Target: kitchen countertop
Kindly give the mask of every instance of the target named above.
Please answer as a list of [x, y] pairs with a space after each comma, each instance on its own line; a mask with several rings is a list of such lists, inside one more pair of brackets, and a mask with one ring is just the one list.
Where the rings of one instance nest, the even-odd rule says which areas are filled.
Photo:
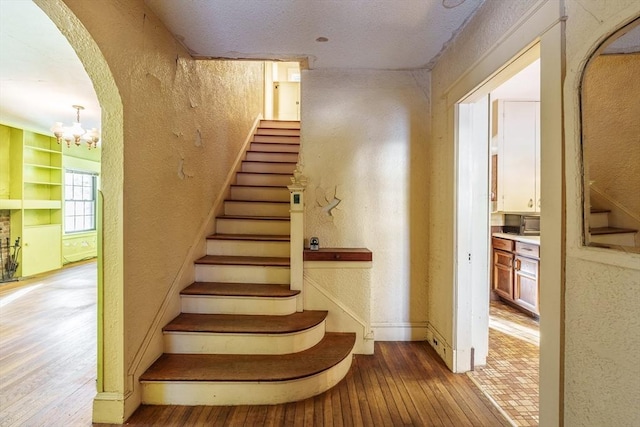
[[528, 236], [505, 233], [499, 233], [492, 233], [492, 236], [495, 237], [517, 241], [525, 243], [540, 245], [540, 236]]

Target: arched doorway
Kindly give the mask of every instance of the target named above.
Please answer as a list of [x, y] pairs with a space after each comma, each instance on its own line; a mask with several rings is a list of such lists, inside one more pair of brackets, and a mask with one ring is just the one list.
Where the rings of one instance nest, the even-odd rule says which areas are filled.
[[102, 190], [99, 197], [98, 270], [98, 338], [97, 395], [94, 401], [94, 422], [103, 420], [111, 422], [122, 421], [124, 417], [125, 374], [124, 369], [123, 268], [123, 213], [122, 209], [124, 172], [123, 167], [123, 107], [117, 86], [106, 61], [95, 42], [85, 27], [62, 0], [47, 1], [35, 0], [33, 1], [47, 14], [73, 47], [92, 81], [102, 109]]

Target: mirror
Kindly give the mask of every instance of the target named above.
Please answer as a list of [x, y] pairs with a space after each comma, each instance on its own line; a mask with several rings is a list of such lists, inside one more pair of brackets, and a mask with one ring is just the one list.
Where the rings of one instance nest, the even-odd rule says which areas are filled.
[[640, 172], [640, 18], [611, 35], [590, 58], [583, 75], [581, 93], [582, 153], [584, 180], [584, 233], [586, 245], [640, 253]]

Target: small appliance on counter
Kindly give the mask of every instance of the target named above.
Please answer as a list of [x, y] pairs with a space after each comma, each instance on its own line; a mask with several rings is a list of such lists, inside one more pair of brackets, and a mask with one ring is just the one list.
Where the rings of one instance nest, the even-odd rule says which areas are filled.
[[540, 236], [540, 215], [522, 214], [504, 214], [504, 222], [503, 231], [506, 233], [527, 236]]

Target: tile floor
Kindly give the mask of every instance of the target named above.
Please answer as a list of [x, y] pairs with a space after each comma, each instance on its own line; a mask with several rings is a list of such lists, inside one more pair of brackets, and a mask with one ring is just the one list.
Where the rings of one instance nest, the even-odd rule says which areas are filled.
[[499, 301], [492, 301], [490, 309], [489, 336], [489, 352], [486, 366], [478, 368], [469, 374], [472, 379], [502, 410], [513, 422], [517, 426], [538, 426], [539, 340], [539, 325], [538, 321]]

